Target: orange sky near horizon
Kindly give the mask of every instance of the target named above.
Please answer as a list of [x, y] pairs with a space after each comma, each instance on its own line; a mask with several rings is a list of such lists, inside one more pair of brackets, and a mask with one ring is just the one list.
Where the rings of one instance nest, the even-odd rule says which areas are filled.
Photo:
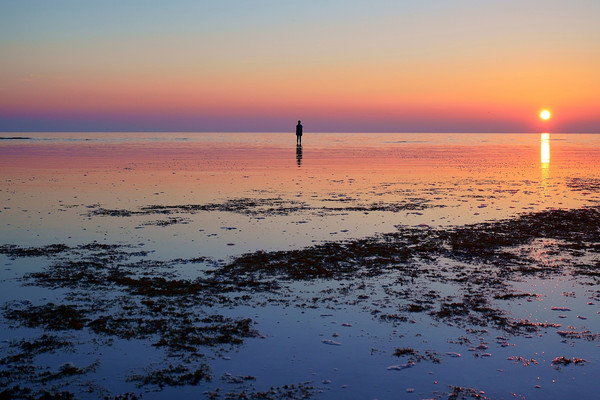
[[[418, 127], [419, 120], [448, 121], [448, 132], [471, 126], [485, 132], [486, 120], [490, 131], [497, 131], [493, 121], [508, 121], [525, 131], [538, 131], [540, 126], [555, 127], [568, 131], [573, 122], [590, 121], [589, 129], [600, 128], [600, 81], [595, 77], [600, 69], [600, 28], [592, 27], [590, 12], [600, 7], [581, 1], [568, 5], [558, 2], [543, 2], [550, 11], [535, 14], [531, 4], [492, 1], [485, 5], [466, 1], [455, 7], [414, 5], [410, 8], [390, 5], [362, 16], [358, 5], [338, 17], [332, 11], [318, 18], [309, 13], [296, 22], [283, 6], [271, 16], [260, 15], [238, 26], [201, 28], [194, 25], [179, 27], [176, 19], [162, 21], [158, 8], [148, 21], [132, 27], [121, 26], [122, 33], [86, 26], [59, 31], [58, 24], [62, 17], [55, 15], [40, 32], [19, 35], [8, 27], [0, 45], [4, 55], [0, 75], [0, 131], [19, 125], [15, 122], [51, 115], [58, 119], [84, 115], [116, 119], [115, 130], [128, 130], [117, 122], [126, 115], [130, 120], [150, 114], [172, 123], [175, 132], [178, 118], [212, 118], [217, 127], [232, 131], [227, 121], [233, 118], [243, 125], [243, 117], [253, 118], [264, 131], [281, 130], [280, 122], [289, 117], [343, 124], [345, 119], [371, 121], [376, 131], [403, 131], [403, 121], [411, 121], [410, 127]], [[553, 111], [553, 119], [540, 124], [539, 111], [546, 108]], [[153, 22], [165, 22], [170, 28], [161, 33], [147, 27]], [[18, 20], [39, 11], [14, 9], [13, 16]], [[227, 12], [216, 10], [212, 16], [224, 23], [229, 21]], [[95, 20], [82, 5], [79, 17]], [[277, 17], [291, 24], [287, 27]], [[92, 117], [89, 130], [94, 130]]]

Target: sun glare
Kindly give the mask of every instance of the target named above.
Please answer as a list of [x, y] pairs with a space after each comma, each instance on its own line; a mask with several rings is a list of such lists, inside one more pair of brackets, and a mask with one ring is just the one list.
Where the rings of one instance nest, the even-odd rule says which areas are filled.
[[541, 110], [540, 117], [544, 120], [548, 120], [550, 118], [551, 114], [548, 110], [543, 110], [542, 112]]
[[543, 166], [547, 167], [550, 162], [550, 137], [549, 133], [542, 133], [541, 136], [541, 160], [542, 166]]

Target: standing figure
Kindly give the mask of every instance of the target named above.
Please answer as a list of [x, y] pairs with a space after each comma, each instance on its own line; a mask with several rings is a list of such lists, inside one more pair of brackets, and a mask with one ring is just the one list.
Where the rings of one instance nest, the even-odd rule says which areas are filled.
[[303, 126], [301, 125], [301, 121], [299, 120], [297, 125], [296, 126], [297, 145], [301, 145], [301, 141], [303, 130]]

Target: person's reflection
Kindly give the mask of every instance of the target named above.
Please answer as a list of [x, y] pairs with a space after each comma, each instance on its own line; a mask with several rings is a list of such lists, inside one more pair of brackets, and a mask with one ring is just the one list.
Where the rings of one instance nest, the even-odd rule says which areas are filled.
[[302, 146], [301, 144], [297, 144], [296, 151], [296, 158], [298, 167], [301, 167], [302, 161]]

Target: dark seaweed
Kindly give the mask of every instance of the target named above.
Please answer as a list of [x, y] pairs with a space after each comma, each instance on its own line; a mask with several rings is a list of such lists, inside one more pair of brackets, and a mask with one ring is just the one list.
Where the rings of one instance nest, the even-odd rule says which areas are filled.
[[51, 302], [41, 306], [36, 306], [30, 305], [24, 309], [16, 309], [8, 310], [4, 313], [4, 317], [9, 320], [15, 320], [20, 322], [24, 325], [30, 327], [44, 327], [45, 329], [54, 331], [74, 329], [75, 330], [81, 330], [85, 325], [88, 320], [85, 315], [86, 313], [74, 305], [56, 305]]
[[[11, 257], [49, 257], [53, 262], [41, 271], [24, 277], [26, 284], [70, 290], [63, 304], [5, 304], [3, 316], [12, 323], [56, 332], [85, 330], [99, 337], [143, 340], [168, 350], [167, 356], [188, 362], [206, 359], [203, 349], [228, 349], [258, 335], [251, 319], [226, 317], [209, 311], [213, 305], [242, 305], [283, 304], [311, 308], [334, 308], [343, 304], [360, 304], [382, 322], [404, 323], [410, 320], [404, 313], [427, 313], [438, 320], [464, 326], [493, 326], [515, 335], [558, 326], [510, 318], [506, 311], [491, 304], [491, 298], [503, 303], [534, 296], [527, 293], [511, 293], [509, 282], [530, 275], [563, 274], [567, 269], [596, 280], [600, 247], [600, 208], [592, 207], [576, 210], [551, 210], [499, 221], [445, 229], [399, 227], [397, 232], [357, 240], [325, 243], [298, 250], [248, 253], [227, 262], [217, 262], [201, 257], [163, 261], [144, 259], [149, 253], [126, 246], [92, 243], [71, 247], [59, 244], [36, 248], [24, 248], [13, 245], [0, 246], [0, 252]], [[17, 351], [3, 359], [4, 366], [13, 363], [12, 378], [24, 383], [59, 378], [80, 372], [68, 366], [57, 372], [36, 372], [31, 365], [33, 355], [68, 345], [64, 339], [43, 335], [39, 340], [11, 344]], [[131, 378], [141, 385], [158, 386], [200, 384], [212, 378], [207, 364], [203, 363], [196, 369], [178, 364]], [[222, 211], [286, 212], [305, 210], [307, 206], [273, 199], [242, 201], [238, 199], [219, 206]], [[213, 398], [298, 398], [312, 394], [310, 386], [286, 386], [265, 391], [242, 390], [222, 394], [217, 391], [206, 394]], [[334, 289], [326, 289], [307, 299], [286, 297], [286, 284], [293, 281], [334, 280], [340, 284]], [[95, 209], [93, 215], [113, 215], [166, 214], [207, 210], [201, 206], [150, 206], [137, 211], [117, 212]], [[393, 308], [384, 309], [370, 299], [374, 289], [366, 283], [372, 277], [392, 278], [395, 284], [384, 288], [385, 295], [395, 300]], [[418, 281], [453, 281], [462, 289], [453, 296], [442, 297], [432, 290], [414, 285]], [[171, 272], [177, 264], [200, 263], [207, 266], [196, 280], [179, 279]], [[565, 254], [578, 262], [557, 262], [550, 267], [530, 255], [530, 248], [540, 246], [556, 257]], [[399, 349], [397, 356], [436, 361], [437, 355]], [[449, 398], [483, 398], [475, 391], [454, 386]], [[566, 338], [596, 338], [593, 333], [557, 331]], [[13, 386], [14, 395], [35, 396], [39, 393]], [[116, 294], [109, 298], [103, 295], [110, 292]]]
[[149, 385], [154, 385], [160, 388], [167, 386], [197, 385], [202, 382], [211, 380], [210, 369], [207, 364], [201, 364], [198, 368], [191, 370], [186, 366], [182, 365], [178, 365], [176, 366], [170, 365], [166, 368], [158, 370], [154, 370], [142, 375], [134, 375], [128, 378], [128, 381], [132, 381], [137, 383], [138, 387]]
[[397, 357], [407, 357], [408, 363], [417, 363], [426, 360], [432, 361], [434, 363], [440, 363], [441, 361], [438, 353], [429, 350], [425, 351], [425, 354], [422, 354], [418, 351], [411, 348], [396, 348], [393, 355]]
[[222, 394], [219, 390], [205, 393], [209, 399], [245, 400], [298, 400], [311, 398], [316, 389], [308, 382], [298, 384], [284, 385], [280, 387], [272, 387], [269, 389], [263, 391], [259, 391], [250, 389], [246, 389], [239, 391], [230, 391]]
[[[108, 209], [97, 206], [90, 206], [89, 216], [101, 216], [126, 217], [146, 215], [193, 214], [206, 211], [232, 212], [256, 217], [263, 216], [288, 215], [292, 213], [307, 212], [319, 213], [317, 215], [346, 212], [364, 212], [385, 211], [389, 212], [416, 211], [434, 207], [445, 207], [441, 205], [433, 205], [424, 199], [411, 199], [405, 202], [386, 203], [381, 202], [366, 204], [351, 204], [336, 207], [326, 206], [313, 206], [303, 202], [286, 200], [279, 198], [239, 198], [235, 199], [229, 199], [221, 203], [174, 205], [170, 206], [160, 205], [145, 206], [135, 210], [119, 209]], [[158, 221], [152, 224], [166, 224], [186, 222], [182, 219], [171, 219], [163, 221]], [[355, 202], [349, 199], [321, 199], [325, 201], [348, 202]]]
[[448, 397], [448, 400], [459, 400], [476, 399], [480, 399], [484, 400], [488, 398], [481, 393], [484, 393], [472, 388], [468, 388], [457, 386], [453, 386], [455, 387], [451, 387], [451, 391]]

